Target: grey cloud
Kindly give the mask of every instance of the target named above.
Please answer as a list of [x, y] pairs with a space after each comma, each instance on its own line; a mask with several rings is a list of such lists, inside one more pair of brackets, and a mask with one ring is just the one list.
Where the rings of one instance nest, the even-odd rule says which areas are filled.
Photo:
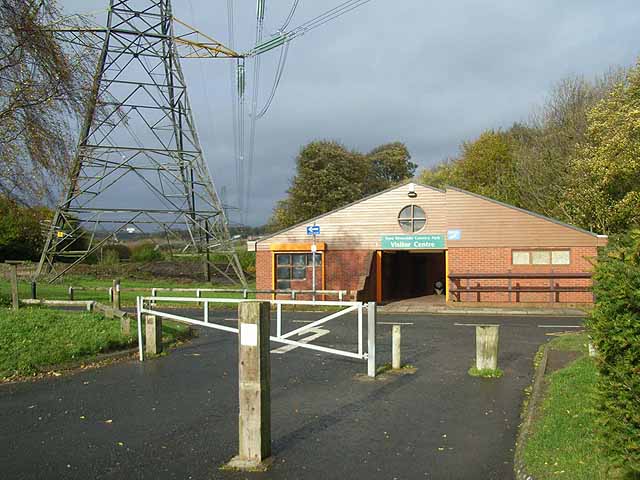
[[[364, 152], [385, 141], [404, 140], [420, 167], [429, 166], [457, 153], [461, 141], [472, 138], [487, 128], [508, 128], [513, 122], [525, 120], [536, 105], [540, 105], [552, 84], [568, 74], [596, 75], [612, 65], [631, 65], [639, 52], [635, 42], [640, 15], [636, 0], [531, 0], [527, 1], [453, 0], [445, 2], [375, 0], [331, 23], [300, 37], [291, 46], [286, 71], [271, 110], [258, 124], [254, 174], [254, 193], [248, 220], [255, 225], [267, 220], [275, 201], [283, 197], [294, 168], [294, 159], [301, 145], [315, 138], [334, 138]], [[218, 191], [225, 187], [227, 202], [235, 202], [234, 170], [229, 73], [226, 61], [183, 61], [200, 136]], [[226, 1], [174, 0], [174, 14], [222, 41], [226, 41]], [[237, 50], [247, 49], [252, 43], [255, 20], [255, 2], [236, 2]], [[296, 25], [341, 1], [313, 2], [302, 0], [291, 25]], [[260, 105], [271, 88], [278, 52], [272, 52], [263, 58]], [[267, 2], [267, 33], [275, 30], [287, 13], [291, 2]], [[63, 7], [70, 12], [94, 10], [107, 4], [101, 0], [62, 0]]]

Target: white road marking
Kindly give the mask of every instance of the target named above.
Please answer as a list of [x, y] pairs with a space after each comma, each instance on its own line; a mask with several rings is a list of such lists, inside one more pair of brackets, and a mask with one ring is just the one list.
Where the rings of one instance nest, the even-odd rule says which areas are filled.
[[492, 324], [480, 323], [476, 324], [470, 323], [454, 323], [454, 326], [474, 326], [472, 327], [479, 326], [501, 326], [498, 324]]
[[310, 323], [314, 320], [292, 320], [292, 323]]
[[[308, 343], [329, 333], [331, 331], [316, 327], [304, 331], [299, 333], [298, 336], [312, 332], [313, 334], [297, 341], [303, 343]], [[286, 345], [270, 351], [274, 353], [283, 354], [300, 347], [296, 345]]]
[[390, 325], [414, 325], [414, 323], [412, 322], [384, 322], [380, 321], [382, 322], [376, 322], [377, 324]]
[[538, 328], [584, 328], [583, 326], [579, 325], [538, 325]]

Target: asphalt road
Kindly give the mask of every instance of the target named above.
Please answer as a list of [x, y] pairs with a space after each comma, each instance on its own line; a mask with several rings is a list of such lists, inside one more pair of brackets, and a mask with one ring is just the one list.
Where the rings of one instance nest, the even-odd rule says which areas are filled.
[[[569, 329], [564, 327], [581, 324], [577, 318], [435, 316], [431, 315], [379, 315], [378, 322], [403, 322], [403, 361], [417, 367], [417, 373], [373, 381], [361, 380], [367, 363], [299, 348], [272, 356], [272, 434], [275, 462], [268, 473], [246, 474], [222, 471], [218, 468], [237, 453], [237, 336], [216, 330], [201, 331], [198, 339], [162, 357], [144, 362], [131, 361], [36, 382], [0, 386], [0, 479], [174, 479], [249, 478], [272, 479], [512, 479], [512, 458], [524, 388], [531, 383], [533, 354], [550, 333]], [[506, 374], [501, 379], [478, 379], [466, 373], [474, 358], [474, 328], [461, 324], [490, 323], [501, 324], [499, 364]], [[356, 350], [355, 316], [329, 321], [327, 333], [313, 342], [343, 349]], [[378, 324], [378, 363], [390, 362], [390, 325]], [[286, 313], [286, 331], [301, 325], [318, 314]], [[210, 318], [233, 326], [233, 312], [218, 312]]]

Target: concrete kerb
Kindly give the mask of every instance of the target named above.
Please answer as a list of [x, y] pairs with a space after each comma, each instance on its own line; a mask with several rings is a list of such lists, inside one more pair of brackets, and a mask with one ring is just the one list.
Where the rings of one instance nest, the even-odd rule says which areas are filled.
[[533, 476], [527, 473], [524, 458], [524, 448], [531, 433], [535, 413], [538, 408], [543, 396], [544, 380], [548, 358], [548, 345], [544, 345], [541, 360], [535, 371], [531, 394], [523, 414], [523, 419], [517, 437], [514, 455], [514, 472], [516, 480], [535, 480]]

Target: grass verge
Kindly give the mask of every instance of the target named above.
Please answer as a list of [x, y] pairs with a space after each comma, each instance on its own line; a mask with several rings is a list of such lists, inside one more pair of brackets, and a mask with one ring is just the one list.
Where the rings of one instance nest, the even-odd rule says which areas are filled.
[[[0, 308], [0, 379], [4, 381], [29, 376], [48, 371], [53, 366], [59, 366], [81, 360], [90, 360], [100, 354], [130, 348], [138, 345], [135, 330], [129, 335], [123, 335], [120, 331], [120, 321], [107, 319], [98, 314], [73, 312], [39, 308], [24, 308], [16, 311], [6, 308]], [[170, 322], [163, 322], [163, 340], [167, 345], [190, 336], [190, 330], [186, 325]]]
[[[618, 480], [635, 478], [612, 468], [605, 457], [599, 452], [595, 439], [595, 390], [598, 373], [593, 359], [587, 356], [583, 356], [565, 367], [549, 375], [546, 380], [545, 397], [536, 415], [531, 433], [525, 444], [523, 454], [527, 473], [537, 480], [564, 478], [574, 480]], [[549, 344], [549, 348], [553, 350], [588, 352], [588, 336], [583, 334], [566, 334], [553, 339]]]

